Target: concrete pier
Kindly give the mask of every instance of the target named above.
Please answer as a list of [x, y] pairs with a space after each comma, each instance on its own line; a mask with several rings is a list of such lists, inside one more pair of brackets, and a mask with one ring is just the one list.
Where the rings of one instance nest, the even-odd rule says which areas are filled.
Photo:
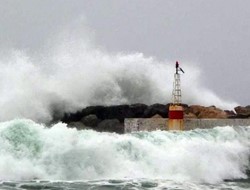
[[[145, 131], [164, 130], [169, 130], [167, 129], [168, 123], [168, 119], [166, 118], [130, 118], [132, 119], [128, 118], [124, 120], [124, 129], [125, 133], [135, 132], [138, 131]], [[190, 130], [198, 128], [203, 128], [203, 129], [207, 128], [211, 128], [219, 126], [250, 126], [250, 119], [184, 119], [184, 130]]]

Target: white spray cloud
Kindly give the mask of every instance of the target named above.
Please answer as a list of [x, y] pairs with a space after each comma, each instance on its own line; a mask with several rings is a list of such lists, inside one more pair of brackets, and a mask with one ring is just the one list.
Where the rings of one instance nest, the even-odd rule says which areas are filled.
[[[100, 48], [94, 46], [85, 30], [79, 30], [73, 31], [69, 28], [53, 39], [50, 42], [45, 51], [37, 56], [28, 56], [26, 53], [19, 50], [13, 50], [1, 56], [0, 61], [1, 68], [0, 73], [0, 91], [1, 95], [0, 104], [0, 121], [16, 118], [29, 118], [38, 121], [46, 122], [52, 119], [52, 115], [55, 111], [66, 112], [75, 111], [89, 105], [104, 105], [119, 104], [142, 103], [150, 104], [158, 102], [161, 103], [167, 103], [171, 101], [171, 96], [174, 67], [174, 61], [167, 61], [161, 62], [152, 57], [146, 57], [141, 53], [110, 53]], [[215, 105], [222, 108], [232, 109], [236, 103], [223, 100], [210, 90], [203, 87], [200, 83], [200, 70], [189, 63], [183, 63], [183, 67], [187, 73], [182, 76], [183, 98], [183, 102], [190, 104]]]

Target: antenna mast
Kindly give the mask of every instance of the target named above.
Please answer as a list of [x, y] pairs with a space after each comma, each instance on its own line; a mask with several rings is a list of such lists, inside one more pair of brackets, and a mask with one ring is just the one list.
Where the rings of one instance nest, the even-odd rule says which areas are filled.
[[177, 60], [176, 62], [176, 71], [174, 75], [173, 91], [172, 94], [172, 103], [176, 105], [180, 104], [182, 103], [181, 90], [181, 83], [179, 71], [183, 72], [184, 73], [183, 69], [179, 67], [179, 64]]
[[180, 74], [179, 73], [175, 73], [174, 76], [173, 90], [172, 95], [172, 100], [173, 104], [177, 104], [177, 105], [182, 103], [181, 90]]

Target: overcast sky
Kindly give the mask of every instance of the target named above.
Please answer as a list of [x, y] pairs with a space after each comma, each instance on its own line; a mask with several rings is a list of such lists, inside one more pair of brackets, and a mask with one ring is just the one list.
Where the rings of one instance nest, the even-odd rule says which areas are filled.
[[127, 0], [39, 0], [0, 0], [0, 47], [2, 51], [11, 48], [22, 49], [32, 54], [40, 50], [51, 35], [52, 35], [62, 27], [80, 18], [84, 19], [85, 24], [89, 27], [94, 34], [96, 43], [111, 52], [141, 52], [148, 56], [153, 56], [160, 60], [176, 60], [188, 62], [192, 62], [201, 68], [203, 84], [214, 91], [222, 97], [228, 98], [236, 101], [244, 105], [250, 104], [250, 90], [249, 85], [250, 77], [249, 73], [250, 69], [250, 10], [250, 0], [244, 0]]

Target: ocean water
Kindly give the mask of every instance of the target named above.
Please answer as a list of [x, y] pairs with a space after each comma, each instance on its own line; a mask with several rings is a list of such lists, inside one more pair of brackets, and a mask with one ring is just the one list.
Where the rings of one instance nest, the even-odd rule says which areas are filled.
[[24, 119], [0, 123], [0, 189], [169, 189], [195, 189], [250, 189], [250, 180], [246, 172], [250, 170], [250, 127], [246, 126], [236, 127], [218, 127], [211, 129], [198, 129], [190, 131], [172, 132], [165, 131], [141, 132], [121, 135], [113, 133], [101, 133], [90, 130], [79, 131], [73, 128], [67, 128], [66, 124], [59, 123], [49, 127]]

